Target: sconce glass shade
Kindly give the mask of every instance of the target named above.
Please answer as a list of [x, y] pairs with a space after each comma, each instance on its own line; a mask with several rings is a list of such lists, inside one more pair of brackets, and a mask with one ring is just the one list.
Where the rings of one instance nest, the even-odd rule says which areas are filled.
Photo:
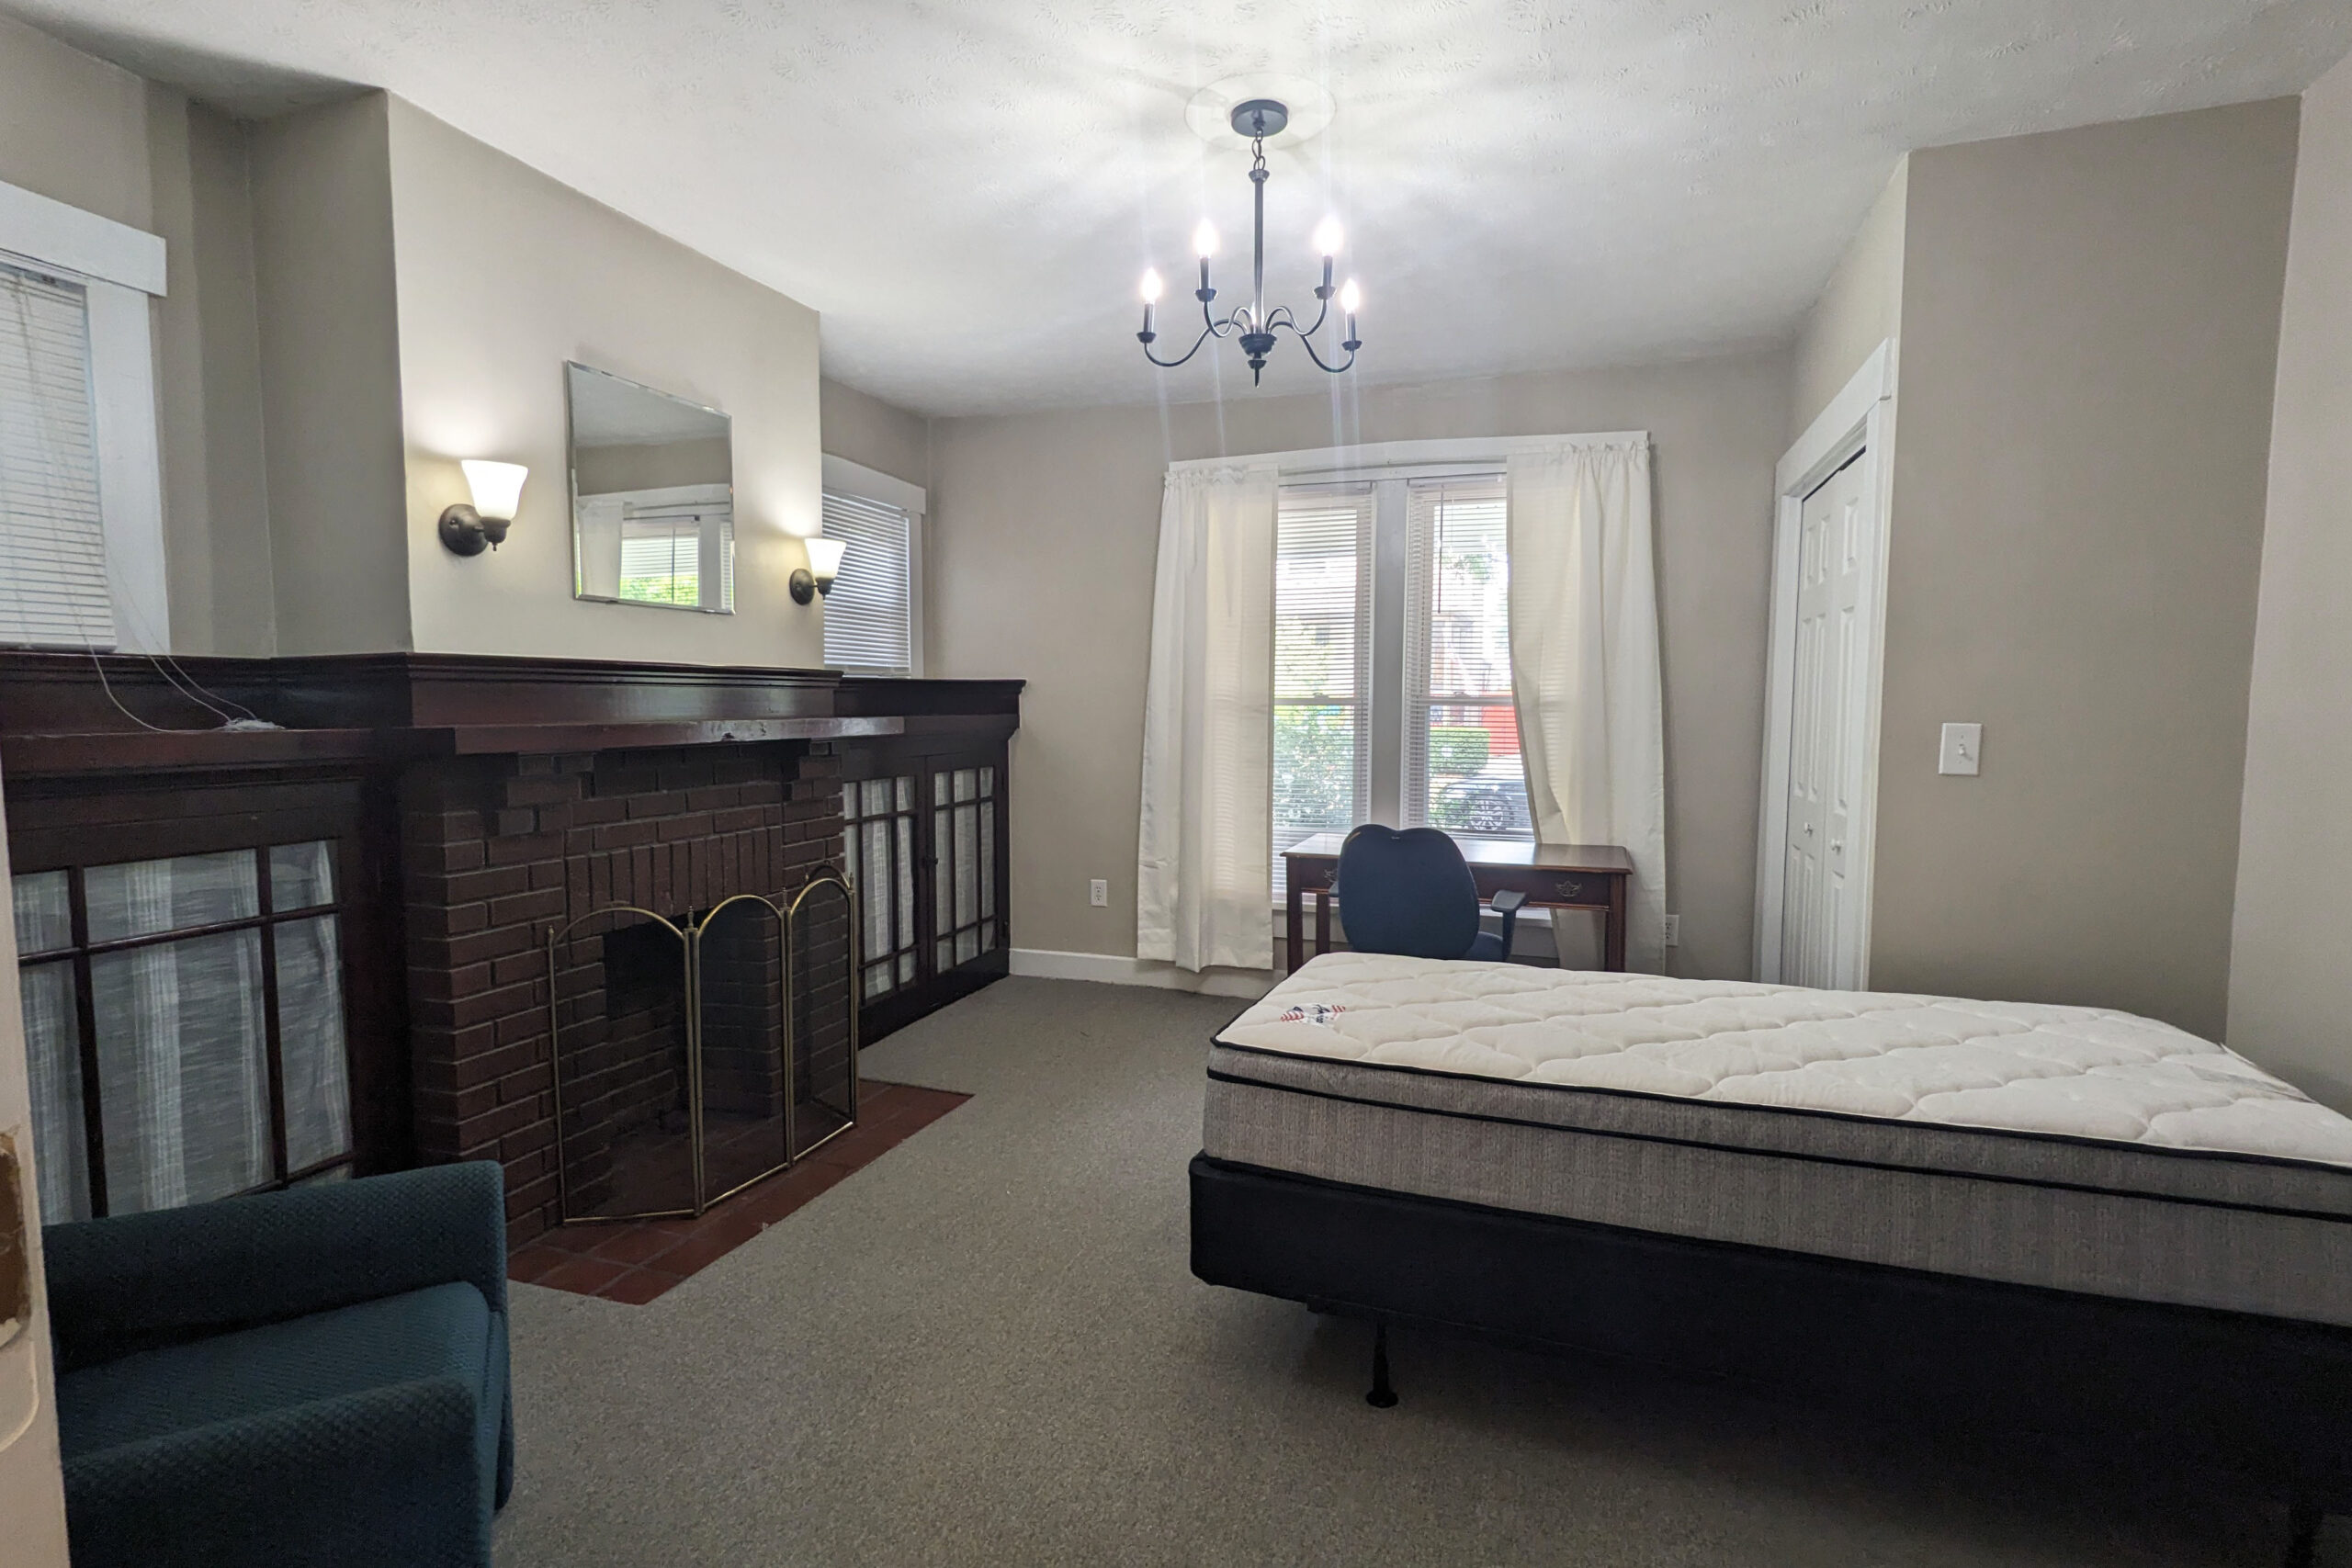
[[812, 574], [820, 585], [828, 584], [836, 578], [847, 542], [820, 536], [804, 538]]
[[475, 511], [486, 521], [511, 522], [518, 509], [520, 492], [528, 472], [525, 465], [468, 458], [460, 463], [472, 496]]

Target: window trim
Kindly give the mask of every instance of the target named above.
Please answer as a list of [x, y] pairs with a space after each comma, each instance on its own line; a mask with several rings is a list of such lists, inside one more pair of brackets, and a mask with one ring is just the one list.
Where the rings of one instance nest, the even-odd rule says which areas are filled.
[[821, 457], [820, 489], [843, 493], [904, 511], [909, 518], [909, 556], [908, 584], [909, 660], [908, 679], [924, 679], [926, 669], [924, 596], [925, 521], [927, 513], [926, 489], [843, 457], [825, 453]]
[[167, 652], [171, 646], [150, 302], [166, 292], [165, 243], [160, 237], [0, 181], [0, 263], [82, 286], [87, 303], [91, 379], [107, 582], [115, 611], [117, 652]]

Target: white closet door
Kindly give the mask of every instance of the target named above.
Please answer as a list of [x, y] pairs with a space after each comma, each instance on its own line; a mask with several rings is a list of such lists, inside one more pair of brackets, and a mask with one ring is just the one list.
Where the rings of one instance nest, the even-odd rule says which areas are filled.
[[1814, 987], [1852, 987], [1858, 976], [1838, 971], [1851, 966], [1852, 942], [1841, 939], [1865, 913], [1854, 907], [1849, 866], [1853, 815], [1865, 777], [1861, 705], [1867, 687], [1870, 638], [1861, 615], [1873, 521], [1863, 485], [1866, 467], [1858, 454], [1804, 501], [1801, 513], [1781, 975], [1785, 983]]

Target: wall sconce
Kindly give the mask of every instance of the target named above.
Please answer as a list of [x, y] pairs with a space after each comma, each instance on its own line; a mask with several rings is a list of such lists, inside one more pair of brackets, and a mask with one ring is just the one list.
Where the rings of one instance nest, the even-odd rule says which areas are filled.
[[795, 602], [804, 605], [810, 604], [816, 596], [829, 593], [835, 581], [847, 542], [815, 535], [802, 539], [808, 556], [809, 567], [795, 570], [789, 581], [790, 592]]
[[438, 535], [447, 548], [462, 557], [472, 557], [503, 542], [515, 513], [528, 468], [522, 465], [469, 458], [460, 462], [473, 500], [471, 504], [454, 504], [445, 509], [438, 521]]

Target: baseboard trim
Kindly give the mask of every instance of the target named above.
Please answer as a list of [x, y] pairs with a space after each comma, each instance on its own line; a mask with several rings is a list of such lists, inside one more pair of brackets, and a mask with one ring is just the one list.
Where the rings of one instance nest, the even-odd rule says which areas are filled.
[[1169, 963], [1109, 954], [1014, 948], [1010, 954], [1012, 976], [1086, 981], [1183, 990], [1201, 994], [1256, 999], [1271, 989], [1277, 978], [1273, 972], [1223, 968], [1196, 972], [1182, 970]]

